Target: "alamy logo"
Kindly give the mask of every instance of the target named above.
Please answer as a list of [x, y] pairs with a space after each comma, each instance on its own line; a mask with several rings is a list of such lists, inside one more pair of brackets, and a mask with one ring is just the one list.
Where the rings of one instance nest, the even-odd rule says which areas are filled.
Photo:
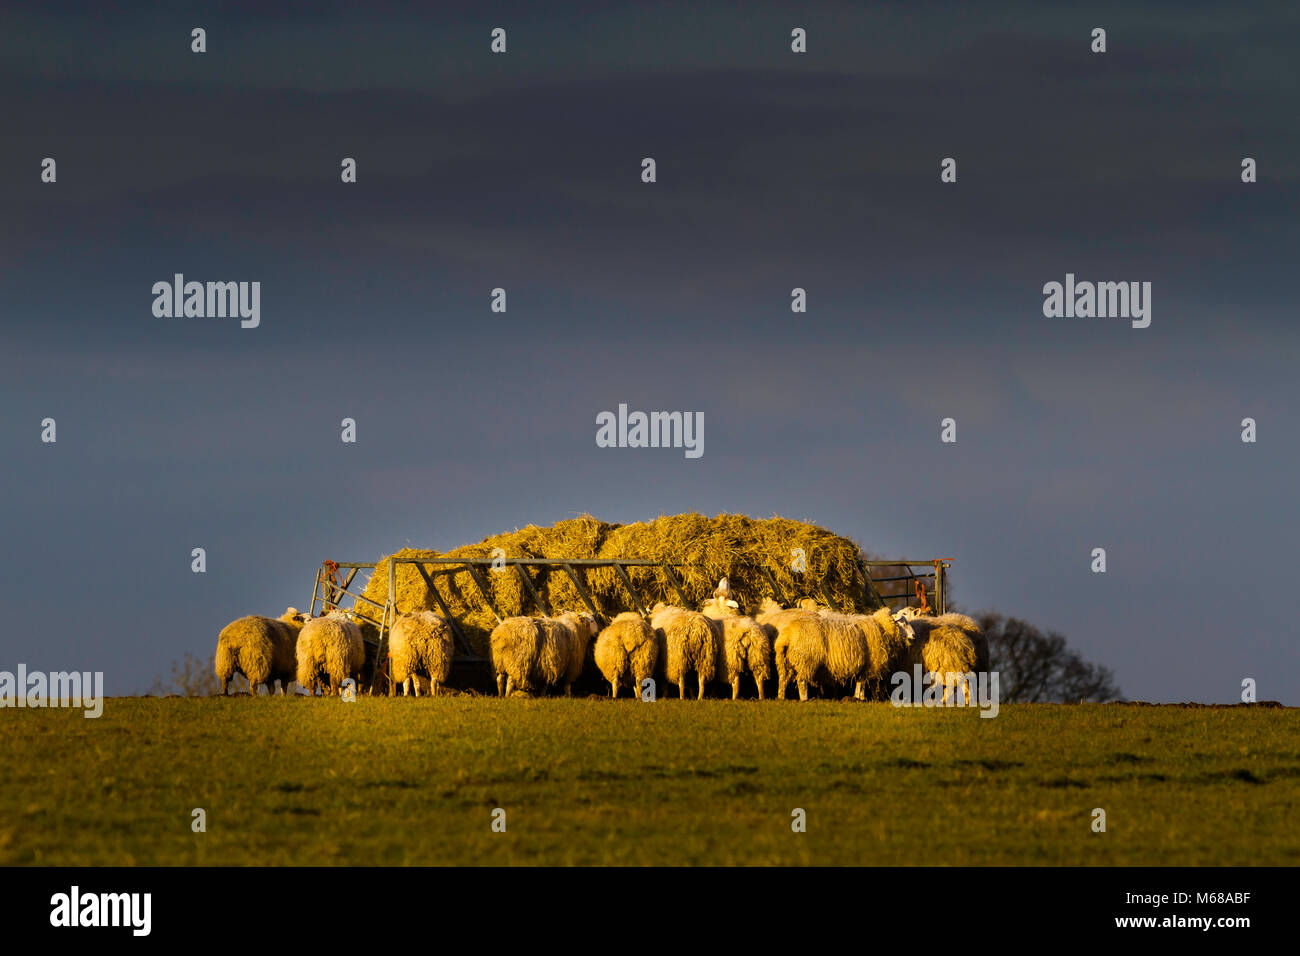
[[151, 929], [151, 893], [81, 893], [78, 886], [73, 885], [68, 893], [56, 893], [51, 898], [50, 925], [56, 927], [130, 927], [136, 937], [149, 936]]
[[257, 328], [260, 323], [260, 281], [205, 282], [185, 281], [183, 274], [177, 273], [172, 282], [160, 281], [153, 284], [152, 292], [155, 297], [152, 308], [154, 316], [159, 318], [182, 317], [239, 317], [241, 328]]
[[596, 445], [602, 448], [617, 447], [621, 448], [668, 447], [685, 449], [685, 458], [700, 458], [703, 453], [703, 412], [658, 411], [647, 413], [639, 411], [628, 412], [626, 404], [619, 404], [617, 415], [610, 411], [601, 411], [596, 417]]
[[993, 718], [998, 715], [1000, 698], [1000, 673], [996, 671], [925, 673], [921, 664], [917, 663], [910, 674], [905, 670], [894, 672], [890, 679], [892, 687], [891, 702], [894, 707], [951, 707], [956, 706], [979, 707], [981, 718]]
[[103, 672], [55, 672], [48, 674], [38, 671], [29, 672], [24, 663], [19, 663], [17, 673], [0, 670], [0, 708], [14, 707], [21, 708], [84, 708], [86, 718], [99, 718], [103, 711]]
[[1069, 317], [1126, 318], [1131, 320], [1132, 328], [1147, 328], [1151, 322], [1151, 282], [1076, 282], [1074, 273], [1067, 273], [1065, 284], [1051, 280], [1043, 286], [1043, 315], [1050, 318]]

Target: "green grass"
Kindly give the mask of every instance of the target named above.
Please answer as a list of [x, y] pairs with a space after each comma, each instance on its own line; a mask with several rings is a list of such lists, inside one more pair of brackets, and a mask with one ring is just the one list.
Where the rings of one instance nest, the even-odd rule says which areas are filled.
[[[1004, 705], [996, 719], [980, 719], [974, 710], [902, 709], [858, 702], [635, 701], [476, 699], [243, 699], [109, 699], [98, 721], [71, 710], [7, 710], [0, 714], [0, 864], [1058, 864], [1300, 864], [1300, 711], [1253, 708]], [[191, 832], [191, 809], [207, 811], [207, 833]], [[807, 833], [791, 833], [791, 810], [807, 811]], [[1107, 811], [1107, 833], [1090, 830], [1094, 807]], [[507, 832], [491, 832], [494, 807], [507, 810]]]

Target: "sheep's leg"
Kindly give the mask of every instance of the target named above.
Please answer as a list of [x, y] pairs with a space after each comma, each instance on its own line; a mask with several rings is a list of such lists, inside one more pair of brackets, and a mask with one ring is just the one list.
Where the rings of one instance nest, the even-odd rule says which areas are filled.
[[615, 678], [611, 680], [611, 698], [616, 699], [618, 695], [618, 680], [616, 676]]
[[762, 679], [756, 676], [755, 679], [757, 690], [757, 694], [759, 701], [764, 700], [764, 683]]
[[799, 695], [801, 701], [808, 701], [808, 682], [798, 678], [797, 684]]
[[697, 672], [698, 690], [698, 699], [703, 701], [705, 694], [705, 685], [706, 683], [701, 674]]
[[221, 681], [221, 696], [226, 696], [228, 692], [228, 680], [223, 678]]
[[514, 682], [512, 677], [506, 676], [503, 696], [508, 696], [513, 693], [515, 687]]
[[732, 699], [734, 700], [738, 699], [739, 695], [740, 679], [738, 675], [731, 680], [732, 690]]
[[566, 682], [564, 690], [565, 697], [572, 697], [571, 684]]

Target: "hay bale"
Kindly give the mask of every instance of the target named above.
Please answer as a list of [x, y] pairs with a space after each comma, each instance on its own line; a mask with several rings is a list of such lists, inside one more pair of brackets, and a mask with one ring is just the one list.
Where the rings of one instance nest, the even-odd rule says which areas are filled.
[[[508, 558], [647, 559], [682, 563], [674, 570], [692, 607], [712, 594], [720, 578], [726, 577], [741, 606], [755, 606], [773, 591], [763, 568], [770, 569], [787, 600], [810, 595], [822, 600], [822, 583], [840, 610], [862, 613], [871, 610], [857, 562], [861, 551], [856, 543], [815, 525], [784, 518], [755, 519], [742, 515], [722, 514], [712, 518], [694, 512], [623, 525], [610, 524], [586, 515], [547, 527], [530, 526], [441, 553], [408, 548], [394, 553], [398, 557], [491, 557], [494, 548], [500, 548]], [[477, 654], [489, 655], [488, 637], [497, 622], [470, 573], [435, 575], [435, 584]], [[613, 567], [580, 571], [598, 609], [609, 619], [636, 607]], [[502, 617], [545, 614], [544, 608], [535, 607], [513, 568], [499, 572], [482, 569]], [[564, 569], [545, 570], [529, 569], [535, 586], [554, 613], [585, 608], [578, 591]], [[443, 613], [419, 573], [413, 565], [397, 565], [395, 598], [398, 614], [428, 610]], [[681, 599], [660, 568], [627, 569], [647, 609], [657, 602], [680, 604]], [[382, 559], [364, 588], [364, 596], [382, 603], [388, 596], [387, 568]], [[804, 552], [808, 568], [802, 575], [792, 570], [792, 552], [797, 548]], [[373, 621], [379, 617], [375, 609], [357, 601], [356, 614]]]

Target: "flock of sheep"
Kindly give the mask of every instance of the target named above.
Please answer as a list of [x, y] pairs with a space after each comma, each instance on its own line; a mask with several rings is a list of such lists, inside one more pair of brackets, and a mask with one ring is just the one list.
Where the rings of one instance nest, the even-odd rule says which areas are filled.
[[[590, 653], [615, 698], [625, 687], [634, 697], [650, 678], [675, 685], [681, 698], [692, 675], [701, 699], [710, 681], [730, 685], [732, 699], [739, 697], [742, 677], [754, 680], [759, 699], [764, 699], [765, 683], [775, 677], [777, 699], [784, 699], [793, 681], [801, 700], [808, 700], [810, 686], [839, 685], [865, 700], [868, 685], [878, 689], [894, 672], [919, 667], [943, 685], [944, 700], [962, 684], [970, 701], [969, 677], [989, 669], [987, 640], [976, 621], [961, 614], [928, 615], [909, 606], [894, 614], [886, 607], [871, 614], [841, 614], [807, 599], [789, 610], [767, 598], [753, 617], [742, 615], [725, 578], [699, 611], [657, 603], [648, 620], [636, 611], [619, 614], [602, 631], [590, 613], [567, 612], [555, 617], [512, 617], [500, 622], [490, 635], [490, 661], [499, 696], [562, 689], [568, 696]], [[246, 616], [226, 626], [219, 635], [215, 661], [223, 696], [235, 672], [246, 676], [255, 694], [263, 683], [271, 693], [278, 679], [282, 695], [294, 679], [311, 693], [337, 694], [346, 679], [360, 682], [366, 660], [361, 628], [341, 609], [316, 618], [290, 607], [280, 619]], [[453, 632], [447, 620], [429, 610], [399, 616], [389, 634], [391, 677], [406, 695], [437, 694], [450, 675], [454, 653]]]

